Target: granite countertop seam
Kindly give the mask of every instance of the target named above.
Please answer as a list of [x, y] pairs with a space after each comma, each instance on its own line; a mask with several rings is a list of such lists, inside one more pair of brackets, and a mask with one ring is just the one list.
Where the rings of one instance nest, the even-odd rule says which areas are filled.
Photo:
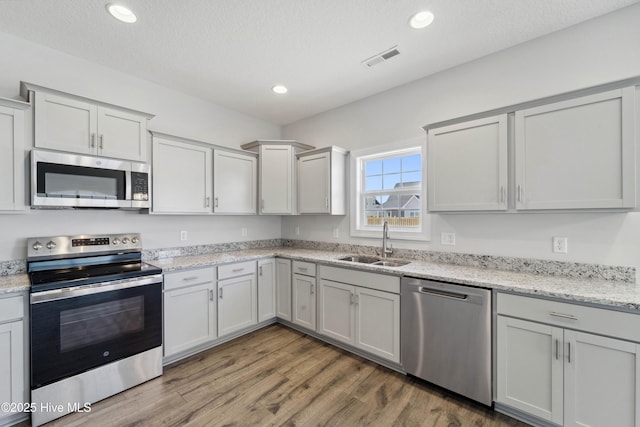
[[[163, 273], [275, 257], [279, 257], [359, 270], [398, 276], [406, 276], [510, 292], [561, 299], [573, 302], [602, 306], [606, 308], [640, 312], [640, 288], [637, 284], [610, 280], [577, 278], [508, 271], [414, 260], [408, 265], [400, 267], [383, 267], [338, 260], [353, 253], [282, 247], [274, 247], [195, 255], [149, 260], [147, 262], [163, 269]], [[0, 294], [29, 291], [29, 281], [27, 273], [0, 277]]]

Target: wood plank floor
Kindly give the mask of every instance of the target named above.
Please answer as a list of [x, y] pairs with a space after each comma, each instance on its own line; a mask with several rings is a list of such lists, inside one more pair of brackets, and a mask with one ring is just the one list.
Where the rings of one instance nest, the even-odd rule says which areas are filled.
[[98, 426], [305, 426], [316, 425], [339, 426], [519, 426], [526, 425], [467, 400], [455, 396], [417, 380], [402, 375], [281, 325], [273, 325], [165, 368], [163, 376], [92, 405], [92, 412], [72, 414], [49, 423], [46, 427], [91, 425]]

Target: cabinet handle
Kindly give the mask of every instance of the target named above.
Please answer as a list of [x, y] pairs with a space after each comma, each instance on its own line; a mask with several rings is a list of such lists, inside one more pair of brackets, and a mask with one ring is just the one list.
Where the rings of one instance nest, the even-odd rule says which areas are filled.
[[299, 272], [300, 271], [307, 272], [308, 270], [308, 268], [306, 267], [298, 267]]
[[328, 209], [329, 207], [329, 201], [328, 197], [325, 197], [325, 208]]
[[571, 361], [571, 346], [569, 341], [568, 343], [568, 362], [570, 365]]
[[223, 288], [220, 288], [219, 291], [219, 299], [221, 299], [222, 301], [223, 297]]
[[238, 273], [244, 271], [244, 268], [239, 268], [237, 269], [233, 269], [232, 272], [234, 273]]
[[209, 297], [210, 301], [213, 301], [214, 299], [214, 294], [213, 290], [210, 290], [209, 293]]
[[557, 338], [555, 341], [555, 354], [556, 352], [555, 357], [557, 361], [558, 359], [559, 341]]
[[314, 287], [315, 289], [315, 285], [313, 284], [311, 284], [310, 289], [310, 293], [312, 296], [315, 292]]
[[185, 281], [190, 281], [195, 280], [199, 277], [197, 276], [188, 276], [190, 277], [186, 277], [181, 280]]
[[500, 189], [500, 202], [503, 203], [504, 203], [505, 199], [505, 190], [504, 186], [501, 186]]
[[99, 148], [102, 149], [103, 149], [103, 146], [104, 136], [102, 133], [99, 138]]
[[578, 321], [579, 319], [579, 318], [573, 315], [555, 312], [550, 312], [549, 315], [552, 316], [567, 319]]
[[265, 210], [264, 209], [265, 203], [264, 204], [264, 199], [261, 199], [261, 211]]
[[353, 305], [355, 304], [355, 295], [352, 293], [350, 293], [350, 304]]
[[205, 207], [210, 207], [210, 197], [206, 197], [205, 200]]
[[263, 267], [261, 266], [259, 266], [259, 275], [262, 276], [263, 274]]
[[355, 305], [359, 305], [359, 295], [356, 294], [355, 297]]
[[518, 202], [522, 202], [522, 187], [523, 186], [519, 185], [517, 187], [517, 200]]
[[90, 139], [90, 148], [95, 148], [95, 142], [96, 134], [94, 133], [92, 133]]
[[218, 197], [215, 197], [214, 200], [214, 207], [216, 207], [217, 209], [218, 205]]

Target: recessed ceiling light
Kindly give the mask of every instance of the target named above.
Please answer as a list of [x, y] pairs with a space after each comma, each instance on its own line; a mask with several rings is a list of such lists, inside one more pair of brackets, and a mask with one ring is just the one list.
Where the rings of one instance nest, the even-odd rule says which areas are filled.
[[136, 16], [129, 8], [118, 4], [110, 3], [106, 5], [106, 10], [115, 18], [123, 22], [128, 23], [134, 23], [138, 20]]
[[276, 85], [272, 87], [272, 91], [277, 94], [286, 94], [288, 91], [287, 87], [286, 87], [283, 85]]
[[410, 18], [409, 23], [410, 26], [415, 29], [421, 29], [426, 27], [432, 23], [434, 19], [434, 14], [429, 11], [422, 11], [415, 14]]

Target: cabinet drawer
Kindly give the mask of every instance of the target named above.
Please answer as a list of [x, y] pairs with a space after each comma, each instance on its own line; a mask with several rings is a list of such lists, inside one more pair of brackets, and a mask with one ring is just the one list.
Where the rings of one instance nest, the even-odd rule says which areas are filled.
[[220, 266], [218, 268], [218, 280], [221, 280], [244, 275], [250, 274], [254, 274], [256, 271], [256, 261], [247, 261], [238, 263]]
[[502, 293], [497, 294], [497, 314], [530, 320], [571, 329], [579, 330], [607, 336], [640, 342], [640, 315], [601, 308], [597, 308], [576, 304]]
[[297, 261], [293, 261], [293, 273], [295, 273], [310, 276], [316, 276], [316, 264], [307, 262]]
[[206, 283], [215, 281], [215, 271], [214, 267], [208, 267], [206, 268], [201, 268], [183, 271], [168, 273], [164, 274], [164, 289], [167, 290], [175, 289], [193, 285]]
[[23, 319], [24, 315], [24, 298], [20, 296], [5, 298], [0, 299], [0, 322]]
[[342, 268], [325, 266], [320, 266], [320, 277], [324, 279], [358, 286], [398, 294], [400, 293], [400, 277]]

